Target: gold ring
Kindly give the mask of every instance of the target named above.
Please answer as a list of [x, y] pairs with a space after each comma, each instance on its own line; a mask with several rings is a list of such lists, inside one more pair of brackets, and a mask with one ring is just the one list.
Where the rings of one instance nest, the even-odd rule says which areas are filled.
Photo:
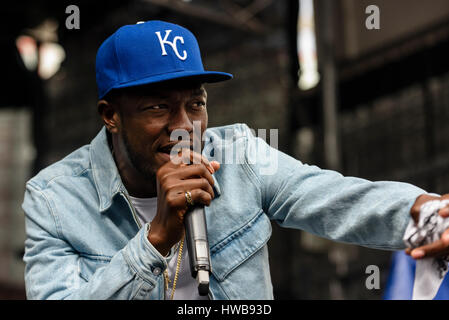
[[190, 207], [194, 206], [194, 203], [192, 199], [191, 193], [188, 191], [185, 192], [186, 203], [187, 201], [187, 206]]

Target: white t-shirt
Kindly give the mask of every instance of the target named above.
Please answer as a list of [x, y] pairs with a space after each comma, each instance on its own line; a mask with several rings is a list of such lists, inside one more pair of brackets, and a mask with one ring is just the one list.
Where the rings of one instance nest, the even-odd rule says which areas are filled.
[[[198, 288], [196, 280], [191, 275], [188, 253], [186, 242], [184, 240], [184, 245], [182, 253], [182, 257], [179, 274], [173, 299], [176, 300], [207, 300], [209, 296], [200, 296], [198, 293]], [[130, 199], [136, 211], [137, 216], [141, 225], [152, 221], [157, 212], [157, 197], [149, 198], [136, 198], [130, 196]], [[167, 262], [168, 264], [168, 274], [170, 281], [166, 295], [166, 299], [169, 299], [172, 289], [173, 282], [176, 269], [177, 261], [179, 250], [179, 244], [175, 246], [176, 251]]]

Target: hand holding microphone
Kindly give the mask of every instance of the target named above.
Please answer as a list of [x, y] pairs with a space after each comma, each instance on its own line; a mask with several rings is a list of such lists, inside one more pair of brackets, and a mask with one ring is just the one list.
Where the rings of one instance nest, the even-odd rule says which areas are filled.
[[[220, 168], [220, 164], [214, 161], [210, 162], [203, 156], [188, 149], [182, 156], [189, 156], [191, 165], [187, 165], [180, 161], [176, 162], [170, 161], [161, 166], [156, 174], [158, 198], [157, 213], [151, 224], [148, 239], [159, 252], [164, 256], [168, 253], [171, 248], [187, 234], [186, 240], [189, 253], [192, 276], [198, 280], [200, 294], [205, 295], [208, 291], [208, 281], [210, 269], [209, 246], [208, 247], [204, 210], [204, 206], [209, 206], [214, 196], [213, 186], [214, 182], [212, 174]], [[189, 204], [186, 196], [187, 192], [191, 198], [191, 203]]]

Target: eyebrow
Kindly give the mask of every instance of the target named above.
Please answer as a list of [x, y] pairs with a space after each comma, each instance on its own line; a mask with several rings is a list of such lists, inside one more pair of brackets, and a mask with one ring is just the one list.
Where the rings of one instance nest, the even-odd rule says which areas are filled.
[[155, 94], [146, 95], [143, 97], [148, 98], [164, 99], [168, 99], [170, 96], [166, 94], [158, 93], [153, 93]]
[[206, 92], [204, 88], [202, 87], [198, 88], [197, 88], [193, 90], [192, 95], [194, 96], [198, 96], [205, 95], [205, 91]]

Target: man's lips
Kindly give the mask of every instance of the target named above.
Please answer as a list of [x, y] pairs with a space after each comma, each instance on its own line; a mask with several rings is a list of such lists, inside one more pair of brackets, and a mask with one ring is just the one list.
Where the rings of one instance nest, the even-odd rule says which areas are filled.
[[171, 157], [169, 153], [163, 152], [158, 152], [157, 155], [163, 162], [167, 162], [171, 160]]
[[178, 142], [179, 143], [172, 144], [168, 144], [158, 148], [157, 153], [159, 157], [164, 163], [170, 161], [172, 161], [172, 154], [175, 158], [176, 154], [176, 151], [180, 152], [183, 149], [188, 149], [193, 150], [193, 146], [188, 143], [183, 144]]
[[165, 145], [163, 146], [158, 148], [157, 151], [161, 153], [171, 154], [171, 153], [174, 147], [175, 149], [175, 151], [181, 151], [181, 149], [186, 148], [193, 150], [193, 145], [186, 143], [184, 144], [180, 142], [177, 142], [179, 143]]
[[158, 152], [170, 154], [171, 151], [173, 147], [173, 145], [168, 145], [158, 148]]

